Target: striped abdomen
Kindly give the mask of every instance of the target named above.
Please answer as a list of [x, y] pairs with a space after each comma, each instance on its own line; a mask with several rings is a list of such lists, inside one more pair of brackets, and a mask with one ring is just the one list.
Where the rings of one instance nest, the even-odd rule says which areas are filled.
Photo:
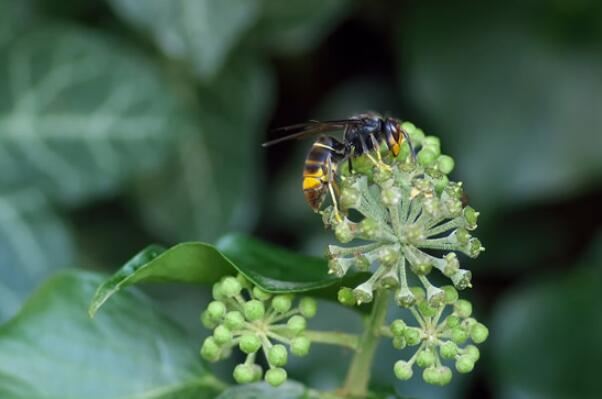
[[328, 183], [334, 179], [334, 176], [330, 177], [330, 173], [334, 173], [336, 167], [335, 158], [338, 159], [337, 151], [343, 151], [339, 147], [342, 145], [329, 137], [319, 137], [314, 143], [307, 156], [305, 161], [303, 173], [303, 188], [304, 196], [307, 202], [312, 209], [317, 212], [321, 205], [328, 190]]

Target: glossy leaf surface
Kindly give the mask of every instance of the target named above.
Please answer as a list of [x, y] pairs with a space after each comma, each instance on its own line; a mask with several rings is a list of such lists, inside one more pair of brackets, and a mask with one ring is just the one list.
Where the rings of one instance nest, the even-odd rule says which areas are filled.
[[47, 281], [29, 300], [17, 316], [0, 328], [0, 396], [4, 399], [106, 399], [141, 398], [168, 399], [195, 397], [214, 397], [222, 386], [206, 369], [198, 355], [195, 343], [190, 341], [178, 326], [153, 310], [150, 302], [138, 292], [127, 292], [120, 295], [107, 305], [107, 309], [94, 320], [90, 319], [85, 310], [87, 301], [101, 280], [99, 276], [88, 273], [70, 271], [61, 274]]

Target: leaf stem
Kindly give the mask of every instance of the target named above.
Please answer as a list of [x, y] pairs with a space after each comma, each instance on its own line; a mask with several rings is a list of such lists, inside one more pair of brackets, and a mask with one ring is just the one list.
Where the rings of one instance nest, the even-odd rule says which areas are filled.
[[381, 328], [384, 324], [387, 311], [387, 307], [389, 299], [389, 292], [386, 290], [378, 290], [376, 294], [372, 311], [367, 320], [365, 329], [358, 342], [357, 350], [353, 358], [344, 384], [341, 390], [342, 395], [363, 397], [367, 394], [373, 360], [381, 332]]

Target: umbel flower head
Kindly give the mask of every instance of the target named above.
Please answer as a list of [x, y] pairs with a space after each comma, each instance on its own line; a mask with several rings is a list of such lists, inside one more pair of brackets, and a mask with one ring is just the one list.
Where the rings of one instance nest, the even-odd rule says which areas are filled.
[[[201, 348], [201, 356], [212, 362], [229, 357], [234, 347], [238, 347], [246, 356], [246, 360], [234, 368], [233, 377], [239, 384], [258, 381], [263, 377], [265, 381], [274, 386], [279, 386], [287, 380], [287, 373], [283, 367], [287, 364], [289, 352], [296, 356], [306, 356], [310, 348], [310, 339], [304, 335], [307, 320], [316, 314], [317, 305], [314, 299], [307, 297], [301, 298], [295, 307], [294, 296], [286, 294], [272, 295], [252, 286], [241, 274], [236, 277], [228, 276], [214, 284], [212, 292], [214, 301], [210, 302], [200, 318], [205, 327], [213, 330], [213, 335], [205, 339]], [[268, 366], [265, 376], [261, 366], [256, 364], [257, 354], [262, 352]]]
[[410, 326], [400, 319], [394, 320], [384, 333], [392, 338], [393, 346], [397, 349], [403, 349], [407, 347], [416, 347], [415, 351], [409, 360], [398, 360], [394, 366], [394, 373], [399, 380], [409, 380], [413, 375], [415, 365], [423, 369], [422, 377], [425, 382], [434, 385], [446, 385], [452, 380], [452, 370], [444, 363], [453, 363], [457, 373], [470, 373], [480, 356], [480, 352], [476, 346], [468, 343], [480, 344], [488, 338], [488, 328], [471, 317], [472, 307], [470, 302], [458, 298], [458, 294], [454, 287], [446, 285], [443, 289], [445, 296], [442, 303], [436, 306], [429, 304], [423, 289], [419, 287], [412, 287], [411, 290], [417, 299], [416, 304], [411, 306], [410, 310], [417, 322], [417, 326]]
[[372, 302], [374, 291], [381, 288], [395, 289], [399, 306], [408, 307], [417, 303], [416, 295], [409, 287], [409, 280], [412, 274], [425, 290], [428, 303], [436, 307], [444, 302], [445, 292], [431, 283], [427, 277], [434, 268], [450, 279], [454, 286], [460, 290], [471, 286], [471, 272], [461, 268], [457, 253], [462, 253], [473, 258], [478, 256], [484, 249], [479, 240], [469, 233], [477, 228], [478, 213], [470, 206], [464, 206], [462, 184], [450, 181], [447, 176], [454, 168], [453, 158], [442, 154], [439, 139], [433, 136], [426, 136], [411, 123], [406, 122], [402, 126], [408, 133], [417, 155], [413, 157], [407, 142], [397, 158], [393, 158], [387, 151], [382, 151], [377, 162], [371, 157], [354, 159], [352, 172], [343, 170], [341, 174], [339, 206], [345, 217], [340, 217], [339, 209], [329, 207], [323, 211], [323, 219], [326, 226], [333, 229], [338, 240], [345, 244], [355, 239], [364, 240], [366, 244], [348, 247], [330, 245], [328, 251], [330, 272], [341, 278], [352, 268], [362, 271], [371, 271], [372, 275], [367, 281], [353, 289], [343, 288], [339, 293], [339, 299], [346, 304]]

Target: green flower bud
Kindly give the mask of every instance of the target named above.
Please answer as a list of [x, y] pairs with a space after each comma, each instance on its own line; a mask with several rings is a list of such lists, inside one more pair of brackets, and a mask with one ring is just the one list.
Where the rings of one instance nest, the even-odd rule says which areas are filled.
[[408, 380], [412, 377], [413, 373], [412, 367], [409, 363], [405, 361], [400, 360], [395, 363], [394, 368], [394, 372], [396, 377], [400, 380], [404, 381]]
[[255, 380], [256, 372], [255, 368], [252, 365], [240, 364], [235, 367], [233, 372], [233, 376], [236, 382], [240, 384], [245, 384], [253, 382]]
[[455, 164], [453, 158], [447, 155], [440, 155], [438, 159], [437, 160], [437, 165], [439, 170], [443, 173], [447, 175], [447, 174], [451, 173], [454, 168]]
[[456, 370], [460, 373], [469, 373], [473, 370], [474, 366], [474, 362], [475, 363], [471, 357], [466, 355], [464, 355], [457, 358], [455, 365]]
[[461, 327], [466, 331], [469, 333], [470, 333], [473, 327], [477, 322], [475, 318], [470, 317], [465, 319], [461, 322]]
[[467, 345], [462, 351], [464, 355], [470, 357], [475, 363], [479, 360], [480, 356], [480, 352], [478, 348], [476, 346], [472, 345]]
[[336, 225], [334, 229], [336, 239], [342, 243], [347, 243], [351, 241], [356, 237], [352, 229], [352, 223], [346, 220]]
[[413, 327], [407, 327], [404, 331], [403, 335], [405, 339], [407, 344], [411, 346], [417, 345], [421, 340], [421, 331], [419, 328]]
[[448, 329], [452, 329], [460, 326], [461, 322], [461, 320], [458, 316], [454, 315], [450, 315], [446, 318], [445, 323], [445, 324]]
[[299, 310], [302, 316], [306, 318], [312, 318], [316, 315], [317, 311], [317, 301], [314, 299], [310, 297], [303, 297], [300, 301], [299, 306]]
[[372, 218], [366, 217], [359, 223], [358, 227], [360, 228], [358, 230], [359, 234], [367, 239], [373, 239], [378, 233], [380, 229], [380, 225], [376, 220]]
[[448, 185], [449, 183], [448, 177], [444, 175], [439, 178], [435, 180], [434, 184], [435, 190], [438, 194], [441, 194]]
[[445, 264], [444, 269], [443, 267], [443, 272], [445, 276], [450, 277], [457, 273], [459, 269], [459, 262], [455, 253], [451, 252], [444, 256]]
[[424, 147], [424, 148], [420, 150], [417, 156], [417, 159], [419, 163], [423, 166], [429, 166], [433, 164], [437, 158], [437, 154], [433, 149], [428, 147]]
[[461, 318], [465, 318], [469, 317], [472, 313], [472, 304], [468, 301], [463, 299], [459, 299], [454, 305], [454, 314], [458, 315]]
[[284, 345], [280, 344], [276, 344], [269, 348], [267, 357], [270, 364], [274, 366], [280, 367], [286, 365], [288, 358], [288, 353]]
[[391, 245], [387, 245], [380, 248], [378, 252], [378, 259], [380, 263], [387, 266], [391, 266], [397, 262], [399, 258], [400, 254], [399, 248]]
[[295, 334], [299, 334], [303, 332], [306, 328], [307, 323], [305, 318], [301, 316], [297, 315], [295, 315], [290, 318], [287, 323], [287, 326], [292, 333]]
[[213, 301], [211, 302], [210, 302], [207, 308], [207, 312], [209, 316], [212, 320], [217, 321], [221, 320], [224, 316], [226, 311], [226, 307], [225, 304], [219, 301]]
[[234, 277], [229, 276], [223, 279], [221, 286], [221, 290], [226, 297], [233, 297], [240, 294], [242, 287], [239, 281]]
[[472, 341], [478, 344], [483, 343], [487, 338], [489, 333], [487, 327], [481, 323], [476, 323], [476, 324], [472, 326], [471, 333], [470, 333]]
[[406, 324], [403, 320], [399, 319], [397, 319], [392, 322], [390, 329], [394, 336], [396, 336], [401, 337], [403, 334], [406, 328]]
[[422, 146], [426, 148], [430, 148], [432, 151], [436, 153], [436, 157], [440, 155], [440, 146], [441, 148], [440, 140], [438, 137], [434, 136], [427, 136], [423, 139], [422, 144]]
[[419, 352], [416, 358], [416, 364], [420, 367], [422, 368], [429, 367], [435, 364], [436, 358], [432, 351], [428, 349], [424, 349]]
[[266, 301], [270, 299], [272, 295], [269, 293], [265, 291], [264, 291], [258, 287], [253, 287], [252, 293], [255, 298], [260, 301]]
[[428, 367], [423, 370], [422, 377], [425, 382], [432, 385], [436, 385], [438, 380], [438, 376], [437, 369], [434, 367]]
[[272, 368], [267, 371], [265, 375], [265, 381], [274, 387], [278, 387], [285, 382], [287, 378], [287, 374], [285, 370], [281, 368]]
[[220, 301], [226, 299], [226, 297], [224, 293], [223, 294], [222, 286], [221, 282], [216, 282], [212, 287], [212, 296], [215, 300]]
[[223, 325], [220, 325], [215, 328], [213, 336], [215, 340], [218, 345], [224, 345], [230, 343], [232, 340], [232, 333], [227, 327]]
[[292, 304], [292, 295], [276, 295], [272, 300], [271, 306], [275, 311], [280, 313], [284, 313], [288, 312], [291, 308]]
[[453, 286], [449, 285], [441, 287], [445, 294], [444, 303], [450, 305], [448, 304], [453, 304], [458, 300], [459, 296], [457, 291]]
[[479, 212], [475, 211], [472, 207], [468, 206], [463, 210], [463, 214], [465, 221], [467, 230], [472, 230], [476, 229], [478, 220]]
[[311, 341], [307, 337], [299, 336], [292, 339], [290, 345], [290, 350], [293, 355], [301, 357], [306, 356], [309, 352], [311, 345]]
[[207, 337], [204, 341], [202, 345], [200, 353], [202, 357], [206, 360], [210, 362], [214, 362], [219, 360], [221, 350], [213, 337]]
[[252, 365], [254, 374], [253, 378], [253, 382], [256, 382], [261, 380], [263, 375], [263, 370], [261, 366], [256, 364], [254, 364]]
[[251, 283], [245, 276], [240, 273], [239, 272], [236, 276], [236, 278], [243, 289], [250, 289], [252, 288], [252, 284]]
[[425, 317], [431, 317], [436, 315], [439, 308], [431, 306], [427, 301], [420, 301], [417, 307], [420, 313]]
[[430, 273], [432, 269], [432, 264], [428, 262], [421, 262], [419, 263], [410, 265], [412, 266], [411, 268], [414, 273], [418, 275], [426, 275]]
[[463, 329], [459, 327], [456, 327], [451, 330], [451, 340], [457, 344], [461, 344], [465, 342], [468, 338], [468, 333]]
[[405, 338], [402, 336], [394, 336], [392, 340], [392, 344], [394, 348], [400, 350], [405, 348], [407, 344]]
[[206, 310], [201, 313], [201, 321], [203, 326], [208, 329], [212, 329], [216, 327], [219, 323], [212, 318], [207, 310]]
[[224, 325], [230, 329], [231, 330], [238, 330], [242, 328], [245, 322], [243, 315], [238, 311], [231, 311], [227, 313], [226, 314], [224, 318]]
[[254, 321], [259, 320], [263, 318], [265, 314], [265, 309], [264, 305], [261, 301], [257, 300], [251, 300], [243, 304], [243, 310], [245, 318], [250, 321]]
[[346, 306], [354, 306], [356, 302], [355, 303], [355, 299], [353, 295], [353, 291], [351, 288], [347, 287], [343, 287], [339, 289], [337, 296], [338, 301], [342, 304]]
[[443, 366], [437, 368], [437, 375], [438, 373], [437, 383], [439, 386], [443, 386], [447, 385], [451, 382], [452, 378], [452, 372], [450, 368]]
[[402, 193], [400, 189], [393, 186], [390, 186], [382, 188], [381, 193], [381, 197], [382, 201], [385, 206], [392, 207], [397, 206], [400, 202], [402, 198]]
[[446, 359], [454, 359], [458, 353], [458, 346], [452, 341], [446, 341], [439, 347], [441, 356]]
[[260, 338], [256, 335], [252, 333], [244, 333], [240, 338], [239, 343], [239, 347], [243, 353], [249, 354], [257, 352], [261, 346], [261, 342]]

